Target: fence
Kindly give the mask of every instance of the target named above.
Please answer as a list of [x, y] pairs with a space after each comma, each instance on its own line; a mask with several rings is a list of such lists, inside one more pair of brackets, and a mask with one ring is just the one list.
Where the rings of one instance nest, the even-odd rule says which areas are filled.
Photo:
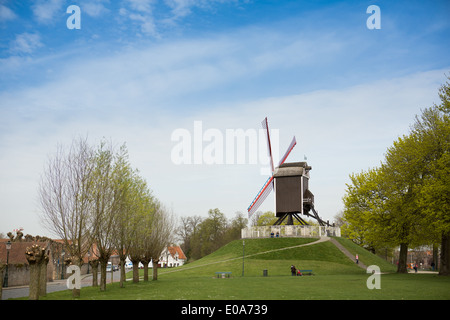
[[258, 238], [281, 237], [294, 237], [315, 238], [319, 238], [323, 236], [335, 236], [340, 237], [340, 228], [338, 227], [319, 226], [301, 225], [282, 225], [278, 226], [257, 226], [246, 228], [241, 230], [241, 238]]

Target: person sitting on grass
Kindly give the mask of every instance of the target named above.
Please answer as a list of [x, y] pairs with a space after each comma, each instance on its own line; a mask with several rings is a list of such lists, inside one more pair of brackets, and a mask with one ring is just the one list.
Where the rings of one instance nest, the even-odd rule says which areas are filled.
[[291, 275], [294, 276], [296, 275], [296, 269], [294, 265], [291, 265]]

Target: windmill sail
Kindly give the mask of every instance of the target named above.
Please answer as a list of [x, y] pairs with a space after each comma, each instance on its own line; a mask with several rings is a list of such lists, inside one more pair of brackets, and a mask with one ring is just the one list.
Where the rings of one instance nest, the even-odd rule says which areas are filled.
[[290, 153], [296, 144], [296, 140], [295, 136], [294, 136], [291, 142], [291, 143], [283, 157], [281, 159], [279, 163], [279, 166], [284, 163]]
[[[274, 187], [273, 174], [274, 170], [273, 159], [271, 149], [271, 145], [267, 117], [262, 121], [262, 127], [266, 130], [266, 134], [268, 145], [268, 150], [270, 158], [272, 171], [272, 176], [267, 179], [263, 186], [258, 193], [251, 203], [247, 210], [249, 219], [253, 214], [259, 207], [264, 201], [273, 189]], [[279, 165], [283, 164], [296, 144], [296, 140], [294, 136], [286, 152], [279, 162]]]
[[273, 189], [273, 176], [272, 176], [268, 178], [268, 179], [248, 208], [248, 213], [249, 219], [251, 216], [259, 207], [264, 201], [271, 192]]
[[268, 154], [270, 158], [272, 173], [274, 172], [274, 168], [273, 159], [272, 155], [270, 138], [267, 117], [262, 121], [262, 126], [264, 130], [265, 128], [267, 141], [268, 147]]

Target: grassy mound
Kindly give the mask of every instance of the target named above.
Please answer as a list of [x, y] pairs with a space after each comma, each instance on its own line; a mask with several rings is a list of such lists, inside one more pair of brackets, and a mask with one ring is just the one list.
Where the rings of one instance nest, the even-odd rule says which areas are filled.
[[379, 266], [382, 272], [396, 272], [397, 268], [396, 266], [383, 259], [359, 246], [350, 240], [345, 238], [336, 237], [335, 239], [348, 250], [352, 254], [355, 256], [357, 253], [361, 262], [362, 262], [367, 266], [371, 265], [375, 265]]
[[[293, 238], [270, 238], [266, 239], [245, 239], [245, 249], [242, 240], [233, 241], [211, 254], [192, 263], [173, 269], [160, 269], [159, 275], [170, 274], [184, 276], [199, 277], [203, 276], [212, 277], [216, 272], [229, 271], [234, 275], [241, 276], [244, 268], [244, 276], [261, 276], [264, 270], [268, 270], [269, 276], [283, 276], [290, 275], [290, 265], [294, 265], [299, 269], [313, 270], [314, 274], [338, 274], [361, 273], [365, 272], [343, 254], [335, 245], [328, 241], [309, 245], [305, 245], [317, 241], [317, 239]], [[242, 259], [245, 250], [245, 255]]]

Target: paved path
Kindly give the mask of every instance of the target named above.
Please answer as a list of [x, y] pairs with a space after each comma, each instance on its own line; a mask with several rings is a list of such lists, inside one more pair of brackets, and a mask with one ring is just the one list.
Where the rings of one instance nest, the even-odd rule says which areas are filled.
[[[351, 260], [356, 263], [355, 258], [355, 256], [353, 255], [334, 238], [329, 238], [329, 241], [332, 243]], [[359, 261], [358, 266], [364, 269], [367, 269], [367, 265], [366, 267], [361, 261]]]

